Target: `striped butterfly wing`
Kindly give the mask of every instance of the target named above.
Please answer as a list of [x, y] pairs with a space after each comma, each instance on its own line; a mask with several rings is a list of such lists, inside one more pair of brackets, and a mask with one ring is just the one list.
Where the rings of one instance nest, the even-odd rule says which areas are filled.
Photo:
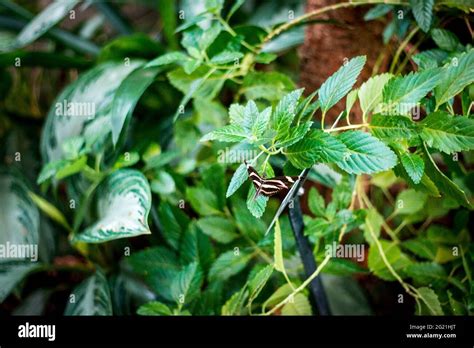
[[252, 182], [256, 190], [255, 198], [260, 194], [268, 197], [274, 195], [283, 190], [289, 190], [299, 177], [285, 176], [280, 176], [268, 179], [263, 179], [258, 173], [255, 169], [246, 162], [247, 169], [249, 178]]

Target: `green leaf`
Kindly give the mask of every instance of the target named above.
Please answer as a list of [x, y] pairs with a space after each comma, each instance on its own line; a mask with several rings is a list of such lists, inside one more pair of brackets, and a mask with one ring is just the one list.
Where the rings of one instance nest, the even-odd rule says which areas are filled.
[[236, 197], [232, 200], [232, 204], [233, 216], [234, 216], [236, 225], [240, 232], [244, 235], [256, 242], [260, 242], [263, 237], [266, 230], [266, 226], [265, 222], [261, 219], [255, 218], [246, 206], [246, 203], [240, 197]]
[[417, 126], [410, 118], [406, 116], [401, 116], [395, 115], [393, 116], [380, 114], [376, 114], [372, 116], [370, 124], [370, 129], [373, 135], [383, 140], [392, 142], [397, 140], [404, 139], [410, 139], [418, 135]]
[[26, 25], [18, 35], [14, 43], [15, 48], [23, 47], [31, 43], [44, 34], [55, 25], [61, 21], [76, 5], [79, 1], [78, 0], [64, 1], [60, 1], [58, 0], [48, 5], [45, 9]]
[[283, 306], [281, 312], [283, 316], [304, 316], [313, 315], [310, 303], [308, 299], [305, 295], [299, 293], [294, 296], [293, 299]]
[[[40, 215], [38, 209], [33, 201], [28, 194], [29, 190], [23, 179], [18, 175], [0, 170], [0, 199], [1, 203], [0, 218], [0, 245], [5, 245], [9, 243], [13, 245], [38, 245], [39, 239]], [[12, 259], [6, 258], [0, 262], [8, 261]]]
[[350, 276], [356, 274], [367, 274], [368, 270], [362, 267], [358, 264], [350, 260], [339, 258], [331, 258], [324, 268], [323, 271], [324, 274], [327, 274], [339, 276]]
[[447, 281], [447, 276], [446, 272], [442, 266], [436, 263], [424, 262], [419, 263], [414, 263], [408, 266], [404, 271], [407, 276], [412, 278], [417, 284], [429, 286], [438, 287], [446, 285]]
[[94, 274], [86, 279], [77, 286], [69, 297], [69, 301], [64, 314], [67, 316], [108, 316], [112, 315], [112, 305], [109, 288], [106, 277], [102, 270], [98, 268]]
[[378, 4], [370, 9], [365, 15], [364, 18], [365, 21], [369, 21], [383, 16], [387, 14], [393, 9], [393, 5], [382, 4]]
[[281, 100], [286, 93], [294, 89], [295, 86], [292, 80], [286, 75], [276, 72], [249, 72], [245, 77], [242, 86], [242, 91], [248, 100], [257, 99], [266, 99], [270, 101], [274, 101]]
[[268, 197], [263, 195], [259, 195], [255, 197], [256, 192], [255, 187], [251, 185], [248, 193], [247, 200], [247, 207], [254, 217], [259, 218], [262, 216], [265, 210], [268, 201]]
[[193, 262], [186, 266], [179, 272], [176, 275], [171, 283], [171, 292], [175, 300], [178, 304], [189, 303], [195, 299], [199, 295], [200, 289], [202, 285], [203, 279], [203, 275], [201, 271], [197, 262]]
[[30, 191], [28, 194], [30, 198], [36, 205], [39, 209], [51, 219], [59, 224], [64, 227], [70, 232], [71, 228], [64, 215], [52, 204], [47, 200], [41, 197]]
[[176, 185], [174, 180], [172, 176], [168, 173], [166, 171], [160, 170], [161, 171], [157, 171], [153, 179], [150, 184], [151, 191], [158, 194], [165, 195], [173, 193], [176, 189]]
[[244, 55], [240, 52], [224, 51], [212, 57], [211, 62], [215, 64], [223, 64], [238, 62]]
[[130, 265], [134, 272], [144, 277], [146, 281], [155, 292], [167, 300], [174, 301], [173, 295], [171, 292], [171, 284], [177, 273], [182, 269], [178, 258], [175, 253], [164, 247], [160, 246], [145, 249], [139, 252], [134, 253], [125, 260]]
[[303, 93], [303, 89], [298, 89], [284, 96], [279, 102], [276, 107], [271, 120], [272, 128], [276, 130], [278, 134], [288, 130], [294, 119], [296, 115], [296, 111], [299, 99]]
[[215, 258], [215, 253], [213, 247], [209, 238], [201, 232], [195, 223], [190, 223], [183, 236], [180, 246], [180, 257], [184, 264], [187, 264], [193, 262], [198, 262], [202, 269], [207, 272]]
[[423, 144], [423, 150], [425, 165], [425, 170], [436, 185], [436, 186], [445, 196], [452, 198], [456, 202], [466, 207], [471, 207], [469, 200], [466, 195], [466, 193], [462, 190], [439, 169], [430, 155], [427, 149], [425, 144]]
[[156, 301], [152, 301], [142, 305], [138, 308], [137, 313], [138, 315], [149, 316], [171, 316], [172, 312], [170, 308], [166, 305], [160, 302]]
[[372, 77], [362, 84], [358, 91], [358, 95], [360, 103], [360, 106], [364, 115], [366, 115], [373, 110], [377, 110], [379, 105], [382, 101], [382, 94], [384, 87], [389, 80], [394, 76], [388, 72], [383, 74], [377, 75]]
[[325, 113], [349, 92], [352, 88], [366, 61], [366, 56], [360, 56], [353, 58], [345, 64], [335, 73], [322, 84], [319, 91], [319, 99], [322, 112]]
[[417, 289], [420, 296], [419, 302], [417, 302], [417, 306], [416, 313], [418, 315], [444, 315], [440, 302], [436, 293], [431, 289], [426, 287], [422, 287]]
[[428, 32], [430, 28], [433, 16], [433, 12], [434, 0], [410, 0], [410, 4], [412, 9], [412, 12], [419, 26], [424, 32]]
[[134, 71], [121, 83], [115, 94], [112, 105], [111, 123], [112, 125], [112, 137], [114, 145], [116, 145], [123, 128], [129, 120], [137, 103], [142, 95], [148, 87], [154, 80], [158, 73], [159, 73], [163, 70], [155, 66], [155, 68], [141, 68]]
[[162, 225], [162, 232], [165, 239], [171, 247], [176, 250], [179, 248], [180, 242], [181, 237], [187, 228], [189, 223], [189, 219], [185, 213], [181, 209], [176, 206], [169, 204], [168, 202], [162, 201], [159, 206], [158, 211], [158, 216], [160, 220], [160, 224]]
[[425, 168], [425, 163], [419, 155], [412, 153], [407, 152], [400, 155], [400, 160], [407, 173], [415, 184], [419, 184], [423, 175]]
[[245, 163], [242, 163], [237, 169], [234, 173], [229, 184], [226, 194], [226, 198], [227, 198], [234, 194], [247, 179], [248, 178], [248, 174], [247, 169]]
[[234, 315], [241, 315], [244, 304], [248, 297], [248, 291], [245, 285], [241, 290], [233, 294], [226, 302], [222, 307], [221, 313], [223, 316]]
[[444, 152], [449, 153], [471, 150], [474, 149], [474, 120], [469, 118], [460, 116], [454, 117], [444, 112], [439, 111], [428, 115], [421, 123], [423, 127], [421, 134], [421, 138], [425, 141], [428, 146], [436, 148]]
[[216, 260], [213, 264], [210, 270], [209, 275], [209, 281], [225, 281], [231, 277], [242, 271], [246, 266], [250, 259], [251, 259], [252, 255], [247, 253], [240, 250], [235, 251], [231, 250], [221, 254]]
[[441, 105], [448, 101], [463, 90], [467, 86], [474, 82], [474, 49], [471, 49], [469, 52], [465, 53], [458, 58], [451, 59], [449, 65], [443, 68], [443, 72], [441, 76], [438, 84], [434, 91], [436, 102], [436, 109]]
[[429, 239], [421, 237], [410, 239], [406, 240], [401, 243], [402, 248], [406, 249], [418, 256], [422, 258], [430, 260], [434, 260], [436, 256], [437, 248], [436, 244]]
[[380, 235], [384, 221], [383, 216], [374, 208], [370, 208], [372, 209], [368, 209], [367, 214], [365, 218], [365, 222], [363, 227], [364, 235], [365, 240], [372, 246], [375, 244], [374, 237], [378, 239]]
[[72, 175], [76, 174], [80, 172], [86, 167], [87, 163], [87, 156], [83, 156], [75, 160], [71, 161], [57, 171], [55, 177], [58, 181]]
[[451, 52], [456, 50], [460, 44], [459, 39], [450, 31], [443, 29], [436, 28], [431, 30], [431, 34], [432, 38], [438, 46], [440, 48], [447, 51]]
[[209, 236], [219, 242], [225, 244], [229, 243], [238, 237], [238, 234], [236, 233], [234, 224], [229, 219], [222, 217], [214, 216], [201, 218], [197, 221], [197, 225], [203, 233]]
[[253, 278], [249, 280], [248, 284], [250, 296], [250, 301], [252, 301], [257, 298], [260, 293], [268, 281], [271, 276], [273, 272], [273, 265], [267, 265], [253, 276]]
[[413, 56], [413, 60], [419, 67], [422, 70], [439, 67], [444, 60], [448, 57], [448, 54], [444, 51], [440, 49], [432, 49], [430, 50], [426, 50], [417, 54]]
[[310, 130], [302, 140], [286, 149], [284, 153], [288, 158], [292, 165], [299, 169], [307, 168], [318, 162], [334, 162], [341, 161], [347, 154], [347, 148], [338, 138], [320, 130]]
[[402, 214], [411, 215], [421, 210], [424, 206], [428, 197], [425, 193], [417, 191], [413, 189], [406, 189], [408, 190], [401, 191], [397, 197], [396, 202], [396, 214]]
[[200, 139], [201, 142], [212, 140], [217, 140], [223, 142], [240, 142], [244, 140], [249, 140], [249, 135], [248, 131], [241, 126], [236, 124], [231, 124], [218, 129], [213, 131], [207, 134]]
[[337, 161], [336, 164], [342, 169], [349, 173], [356, 174], [382, 172], [395, 166], [397, 162], [396, 156], [384, 143], [368, 134], [361, 131], [347, 131], [338, 135], [338, 139], [348, 147], [348, 153], [343, 160]]
[[309, 192], [308, 199], [308, 205], [311, 212], [317, 216], [324, 216], [325, 214], [325, 202], [324, 197], [320, 194], [316, 188], [312, 187]]
[[99, 153], [103, 151], [106, 144], [106, 140], [111, 131], [111, 125], [110, 120], [113, 100], [115, 92], [125, 78], [142, 63], [132, 62], [128, 65], [118, 62], [110, 62], [99, 65], [83, 74], [63, 91], [56, 99], [49, 111], [41, 140], [41, 150], [44, 164], [67, 158], [61, 145], [72, 137], [83, 135], [86, 140], [86, 146], [91, 147], [97, 143]]
[[285, 271], [283, 252], [282, 240], [280, 224], [277, 218], [275, 225], [274, 246], [274, 266], [277, 271], [284, 273]]
[[2, 265], [0, 262], [0, 304], [4, 301], [13, 289], [31, 272], [40, 266], [38, 264], [30, 263], [12, 264]]
[[219, 207], [217, 198], [215, 194], [210, 190], [204, 188], [198, 187], [188, 187], [186, 190], [186, 197], [190, 202], [193, 209], [201, 215], [210, 215], [221, 214], [221, 207]]
[[186, 62], [190, 59], [186, 54], [182, 52], [177, 51], [175, 52], [170, 52], [162, 55], [153, 60], [146, 64], [145, 68], [148, 68], [157, 66], [161, 66], [175, 63], [182, 64]]
[[74, 242], [100, 243], [121, 238], [133, 237], [144, 234], [151, 234], [147, 221], [151, 206], [151, 194], [149, 184], [145, 177], [141, 172], [130, 169], [122, 169], [116, 171], [106, 178], [105, 182], [102, 183], [97, 194], [97, 207], [98, 221], [90, 227], [73, 237]]
[[416, 73], [411, 73], [402, 77], [396, 77], [387, 82], [383, 90], [383, 100], [384, 104], [382, 110], [387, 113], [405, 115], [409, 114], [411, 109], [436, 86], [440, 83], [440, 79], [442, 72], [439, 68], [435, 68]]
[[[384, 240], [379, 240], [383, 251], [389, 263], [394, 271], [398, 273], [407, 267], [411, 263], [407, 256], [403, 254], [397, 244], [393, 242], [389, 242]], [[376, 244], [372, 244], [369, 250], [368, 263], [369, 269], [378, 277], [384, 280], [389, 281], [393, 281], [396, 279], [391, 272], [390, 272], [381, 256], [379, 248]]]

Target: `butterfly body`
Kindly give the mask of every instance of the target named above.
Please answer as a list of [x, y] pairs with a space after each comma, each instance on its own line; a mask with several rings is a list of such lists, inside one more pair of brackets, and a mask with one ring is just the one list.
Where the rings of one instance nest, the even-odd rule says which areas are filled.
[[256, 190], [256, 193], [254, 199], [259, 195], [267, 196], [268, 197], [276, 194], [281, 191], [285, 190], [289, 190], [295, 183], [299, 178], [299, 176], [296, 177], [292, 176], [280, 176], [268, 179], [262, 178], [255, 169], [246, 162], [247, 169], [249, 178], [252, 182]]

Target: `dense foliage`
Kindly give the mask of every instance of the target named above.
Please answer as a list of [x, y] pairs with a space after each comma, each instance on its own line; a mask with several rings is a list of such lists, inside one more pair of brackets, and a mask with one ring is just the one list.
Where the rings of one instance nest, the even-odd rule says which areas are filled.
[[[38, 263], [10, 258], [0, 260], [0, 299], [6, 312], [38, 314], [60, 312], [69, 315], [240, 315], [255, 314], [314, 315], [307, 286], [314, 277], [321, 276], [332, 314], [385, 314], [380, 299], [386, 291], [390, 307], [400, 306], [414, 315], [473, 314], [474, 304], [472, 224], [471, 217], [474, 188], [474, 125], [473, 112], [474, 53], [468, 1], [413, 0], [409, 2], [390, 1], [370, 7], [365, 20], [386, 21], [385, 36], [391, 67], [354, 86], [366, 62], [366, 56], [348, 57], [336, 72], [328, 71], [326, 81], [315, 91], [296, 87], [298, 64], [295, 48], [304, 38], [304, 26], [324, 12], [368, 4], [363, 1], [342, 3], [303, 15], [303, 2], [201, 1], [159, 1], [158, 9], [162, 31], [158, 39], [131, 31], [132, 25], [110, 3], [88, 4], [108, 16], [94, 16], [72, 32], [54, 27], [65, 18], [72, 20], [88, 7], [78, 1], [55, 1], [35, 16], [19, 5], [5, 0], [0, 6], [1, 49], [0, 149], [4, 162], [0, 172], [0, 244], [39, 244]], [[265, 177], [308, 174], [304, 192], [292, 189], [289, 194], [302, 202], [306, 234], [319, 268], [308, 278], [305, 274], [287, 212], [277, 211], [285, 194], [270, 198], [255, 194], [243, 158]], [[352, 246], [361, 253], [346, 258], [327, 251], [338, 246]], [[464, 31], [457, 35], [446, 28], [446, 17], [462, 25]], [[327, 116], [334, 106], [344, 100], [346, 108], [335, 120]], [[120, 36], [110, 41], [104, 28], [108, 19]], [[8, 23], [2, 14], [12, 17], [17, 26]]]

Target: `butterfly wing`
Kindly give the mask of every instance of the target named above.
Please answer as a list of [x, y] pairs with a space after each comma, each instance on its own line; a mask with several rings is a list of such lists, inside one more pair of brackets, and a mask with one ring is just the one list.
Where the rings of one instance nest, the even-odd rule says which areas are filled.
[[269, 179], [266, 179], [262, 181], [260, 193], [267, 196], [271, 196], [281, 191], [285, 190], [289, 190], [298, 179], [298, 177], [286, 176], [280, 176]]
[[257, 172], [255, 169], [246, 162], [245, 163], [247, 167], [247, 170], [249, 178], [252, 182], [257, 192], [257, 194], [260, 190], [262, 183], [264, 180]]

